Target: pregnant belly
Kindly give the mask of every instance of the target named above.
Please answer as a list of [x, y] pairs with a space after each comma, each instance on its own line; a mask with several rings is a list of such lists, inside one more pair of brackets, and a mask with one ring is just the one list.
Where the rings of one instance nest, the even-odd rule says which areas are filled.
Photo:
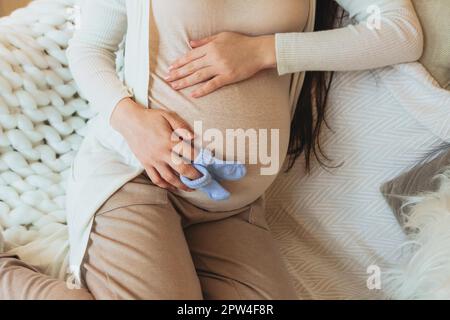
[[197, 206], [210, 211], [227, 211], [241, 208], [253, 202], [262, 196], [275, 179], [286, 157], [289, 138], [291, 108], [289, 104], [289, 98], [290, 76], [279, 77], [275, 71], [264, 71], [243, 82], [225, 87], [205, 97], [198, 99], [190, 99], [190, 94], [196, 87], [180, 91], [175, 91], [157, 76], [153, 75], [149, 95], [151, 107], [174, 111], [189, 123], [195, 131], [198, 145], [215, 151], [216, 157], [228, 160], [238, 160], [246, 164], [248, 173], [244, 179], [236, 182], [220, 182], [231, 194], [231, 199], [219, 202], [210, 200], [207, 196], [200, 192], [187, 193], [179, 192], [181, 196]]

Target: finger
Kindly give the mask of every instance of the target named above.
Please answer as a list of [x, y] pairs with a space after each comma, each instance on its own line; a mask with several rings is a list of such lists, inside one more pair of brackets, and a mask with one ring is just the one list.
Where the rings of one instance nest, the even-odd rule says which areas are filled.
[[202, 177], [202, 175], [190, 162], [182, 161], [177, 164], [178, 163], [170, 162], [169, 164], [173, 170], [179, 174], [181, 176], [187, 177], [191, 180], [196, 180]]
[[207, 95], [213, 92], [226, 85], [227, 84], [226, 80], [224, 76], [217, 76], [207, 82], [202, 86], [198, 89], [194, 91], [191, 95], [194, 98], [199, 98]]
[[186, 54], [180, 58], [178, 59], [169, 66], [169, 71], [171, 71], [180, 68], [185, 65], [193, 61], [201, 58], [205, 56], [206, 52], [203, 48], [201, 49], [195, 49], [191, 50]]
[[191, 40], [190, 43], [191, 47], [196, 48], [203, 46], [209, 43], [215, 39], [215, 36], [211, 36], [196, 40]]
[[160, 165], [157, 169], [162, 178], [172, 186], [177, 189], [189, 192], [192, 190], [190, 189], [182, 183], [178, 175], [176, 175], [172, 168], [167, 164], [163, 164], [165, 165]]
[[[172, 112], [168, 112], [163, 114], [163, 116], [168, 122], [174, 132], [172, 139], [173, 142], [179, 141], [179, 138], [182, 138], [183, 140], [187, 140], [189, 141], [195, 138], [195, 136], [190, 126], [180, 117], [176, 113]], [[175, 138], [179, 137], [178, 139], [178, 140]]]
[[179, 90], [187, 88], [206, 81], [210, 79], [215, 76], [214, 72], [212, 67], [208, 67], [199, 70], [196, 72], [188, 76], [183, 79], [176, 81], [172, 83], [172, 87], [177, 90]]
[[173, 146], [172, 147], [172, 153], [171, 158], [172, 156], [174, 164], [179, 164], [183, 162], [186, 163], [192, 163], [196, 158], [198, 154], [198, 150], [197, 149], [194, 145], [194, 141], [188, 141], [184, 140], [182, 141], [174, 142]]
[[168, 189], [174, 191], [170, 184], [167, 183], [160, 175], [154, 167], [147, 167], [146, 170], [147, 174], [152, 182], [153, 183], [157, 186], [164, 189]]
[[175, 69], [174, 69], [170, 72], [169, 76], [164, 79], [168, 82], [172, 82], [186, 77], [193, 74], [194, 73], [207, 66], [207, 62], [203, 59], [200, 59], [193, 61], [179, 68]]

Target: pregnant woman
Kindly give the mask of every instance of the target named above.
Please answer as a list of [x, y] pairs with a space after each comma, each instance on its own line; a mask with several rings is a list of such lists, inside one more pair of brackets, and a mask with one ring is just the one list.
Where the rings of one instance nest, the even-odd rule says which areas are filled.
[[[263, 161], [250, 162], [260, 151], [248, 148], [241, 159], [247, 166], [247, 174], [242, 180], [221, 183], [232, 194], [228, 200], [214, 201], [198, 190], [190, 190], [180, 181], [180, 176], [195, 179], [202, 177], [192, 164], [174, 162], [174, 146], [183, 140], [185, 146], [182, 156], [194, 160], [199, 150], [208, 146], [193, 130], [200, 121], [203, 130], [212, 129], [226, 137], [226, 131], [237, 129], [278, 132], [267, 144], [259, 142], [258, 147], [273, 151], [275, 163], [282, 164], [289, 152], [294, 160], [300, 155], [321, 157], [318, 137], [324, 118], [328, 78], [321, 72], [339, 70], [360, 70], [417, 60], [422, 52], [422, 37], [420, 25], [409, 0], [342, 0], [336, 1], [292, 0], [90, 0], [83, 3], [81, 24], [70, 44], [68, 55], [72, 71], [81, 91], [98, 113], [74, 162], [68, 188], [68, 221], [70, 236], [71, 285], [48, 278], [15, 257], [3, 255], [0, 261], [0, 298], [56, 299], [296, 299], [296, 294], [265, 220], [263, 194], [275, 179], [280, 166], [271, 174], [262, 174]], [[356, 23], [346, 28], [332, 30], [339, 3]], [[124, 80], [116, 75], [115, 54], [125, 35]], [[234, 160], [228, 149], [216, 152], [216, 158]], [[175, 130], [179, 136], [178, 142], [173, 140]]]

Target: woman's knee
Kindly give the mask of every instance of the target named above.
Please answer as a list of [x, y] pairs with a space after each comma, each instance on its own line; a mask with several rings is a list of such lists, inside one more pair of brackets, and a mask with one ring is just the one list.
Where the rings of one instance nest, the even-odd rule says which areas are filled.
[[[138, 223], [138, 219], [129, 220], [137, 214], [138, 208], [127, 207], [126, 211], [130, 214], [124, 220], [124, 215], [116, 212], [110, 212], [97, 218], [91, 233], [83, 267], [85, 281], [90, 291], [97, 299], [130, 300], [140, 299], [144, 300], [165, 299], [188, 300], [202, 299], [200, 284], [179, 221], [164, 224], [157, 221]], [[140, 206], [139, 211], [151, 208]], [[148, 210], [144, 213], [151, 215], [152, 210]], [[168, 211], [166, 216], [171, 216]]]

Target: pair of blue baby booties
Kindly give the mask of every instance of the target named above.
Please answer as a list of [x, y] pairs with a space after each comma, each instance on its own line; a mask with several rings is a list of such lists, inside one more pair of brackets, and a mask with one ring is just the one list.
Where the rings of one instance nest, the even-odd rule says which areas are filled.
[[191, 189], [200, 191], [206, 194], [211, 199], [215, 201], [221, 201], [228, 200], [231, 196], [230, 192], [223, 187], [220, 183], [220, 181], [238, 181], [245, 177], [247, 173], [245, 165], [241, 163], [232, 161], [223, 161], [218, 159], [213, 156], [212, 152], [206, 149], [202, 149], [192, 164], [202, 175], [202, 177], [196, 180], [191, 180], [187, 177], [181, 176], [182, 183]]

